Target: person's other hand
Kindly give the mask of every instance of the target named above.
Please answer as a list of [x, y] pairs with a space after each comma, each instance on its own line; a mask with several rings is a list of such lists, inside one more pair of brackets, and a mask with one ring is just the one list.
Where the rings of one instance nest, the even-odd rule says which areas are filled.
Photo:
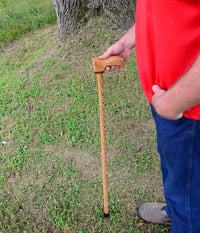
[[183, 113], [178, 113], [177, 114], [176, 109], [172, 109], [170, 106], [171, 103], [167, 102], [167, 98], [165, 98], [167, 94], [167, 90], [161, 89], [160, 86], [156, 85], [153, 85], [152, 89], [154, 93], [153, 97], [152, 98], [152, 103], [155, 109], [158, 114], [159, 115], [164, 118], [170, 120], [176, 120], [180, 119], [183, 115]]

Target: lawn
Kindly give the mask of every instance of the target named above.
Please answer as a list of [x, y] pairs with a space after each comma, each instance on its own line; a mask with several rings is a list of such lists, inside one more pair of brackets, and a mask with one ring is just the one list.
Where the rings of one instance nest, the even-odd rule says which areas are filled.
[[83, 232], [128, 232], [132, 233], [149, 232], [169, 232], [169, 228], [157, 225], [147, 224], [137, 217], [137, 205], [144, 201], [163, 201], [162, 189], [159, 159], [156, 153], [156, 139], [154, 125], [146, 98], [143, 93], [138, 76], [134, 50], [124, 69], [119, 72], [105, 72], [104, 76], [107, 146], [108, 176], [110, 215], [109, 219], [103, 218], [103, 202], [101, 168], [99, 115], [97, 81], [92, 66], [91, 56], [98, 56], [111, 44], [115, 42], [124, 32], [111, 23], [107, 18], [99, 17], [90, 20], [73, 39], [68, 39], [65, 46], [61, 46], [57, 37], [57, 24], [47, 25], [20, 36], [20, 38], [1, 47], [0, 58], [0, 159], [1, 166], [0, 175], [0, 232], [25, 232], [29, 233], [38, 232], [74, 233]]

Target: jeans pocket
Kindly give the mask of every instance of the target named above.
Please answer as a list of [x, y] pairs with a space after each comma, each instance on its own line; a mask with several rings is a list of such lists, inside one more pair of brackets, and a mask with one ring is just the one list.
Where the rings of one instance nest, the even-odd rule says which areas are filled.
[[176, 125], [182, 122], [183, 120], [184, 122], [185, 117], [183, 116], [180, 118], [175, 120], [171, 120], [163, 117], [158, 114], [155, 109], [152, 105], [150, 105], [151, 107], [152, 114], [155, 119], [158, 119], [158, 122], [163, 123], [171, 124], [172, 125]]
[[156, 113], [158, 115], [156, 116], [160, 118], [160, 120], [173, 124], [175, 124], [175, 125], [180, 123], [180, 122], [184, 121], [185, 117], [183, 115], [181, 118], [174, 120], [167, 119], [163, 117]]

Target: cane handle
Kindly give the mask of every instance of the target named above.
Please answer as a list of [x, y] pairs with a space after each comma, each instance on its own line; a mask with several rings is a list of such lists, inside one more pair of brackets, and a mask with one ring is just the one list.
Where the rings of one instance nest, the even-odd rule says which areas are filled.
[[97, 73], [103, 73], [106, 67], [113, 66], [118, 66], [122, 68], [124, 66], [124, 62], [122, 58], [119, 56], [111, 56], [105, 59], [100, 59], [96, 57], [92, 57], [94, 72]]

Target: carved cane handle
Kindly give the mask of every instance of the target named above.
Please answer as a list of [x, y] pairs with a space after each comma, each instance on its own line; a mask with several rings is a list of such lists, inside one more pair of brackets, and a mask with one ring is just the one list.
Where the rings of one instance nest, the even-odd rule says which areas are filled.
[[122, 67], [124, 66], [124, 62], [122, 58], [119, 56], [111, 56], [108, 58], [104, 59], [100, 59], [96, 57], [92, 57], [94, 72], [97, 73], [103, 73], [106, 67], [111, 66], [117, 66]]

